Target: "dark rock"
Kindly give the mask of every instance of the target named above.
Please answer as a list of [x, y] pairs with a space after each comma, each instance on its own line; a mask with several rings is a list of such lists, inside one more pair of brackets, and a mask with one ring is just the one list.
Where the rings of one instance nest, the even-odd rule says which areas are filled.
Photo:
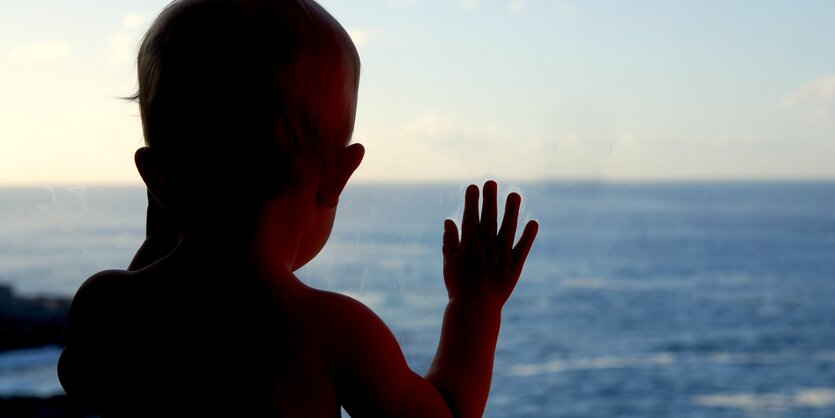
[[0, 285], [0, 351], [6, 350], [54, 345], [64, 346], [66, 324], [70, 303], [69, 299], [50, 297], [23, 298], [16, 295], [9, 286]]
[[65, 395], [48, 398], [20, 397], [4, 398], [0, 398], [0, 418], [93, 418], [97, 415], [87, 412], [85, 412], [70, 401]]

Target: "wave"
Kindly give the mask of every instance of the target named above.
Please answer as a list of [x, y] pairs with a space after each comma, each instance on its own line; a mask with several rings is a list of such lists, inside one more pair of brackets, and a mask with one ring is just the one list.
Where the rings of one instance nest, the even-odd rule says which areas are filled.
[[[702, 356], [681, 356], [671, 352], [658, 352], [643, 356], [605, 357], [569, 359], [562, 359], [536, 363], [513, 364], [504, 368], [499, 373], [508, 376], [527, 377], [531, 376], [582, 370], [596, 370], [649, 367], [666, 367], [678, 363], [701, 364], [707, 363], [720, 364], [777, 364], [789, 357], [803, 355], [800, 353], [784, 354], [751, 353], [715, 351]], [[829, 351], [818, 351], [810, 357], [820, 362], [835, 362], [835, 352]]]
[[510, 366], [505, 369], [503, 374], [510, 376], [530, 376], [568, 371], [647, 367], [661, 367], [670, 365], [676, 362], [676, 356], [671, 353], [658, 353], [645, 357], [605, 357], [557, 360], [541, 363], [519, 364]]
[[693, 403], [699, 406], [721, 408], [731, 408], [749, 410], [781, 410], [795, 408], [827, 408], [835, 406], [835, 388], [807, 388], [791, 394], [779, 393], [767, 393], [763, 394], [751, 393], [719, 393], [708, 395], [697, 396], [693, 398]]
[[50, 346], [39, 348], [9, 351], [0, 354], [0, 396], [30, 396], [45, 397], [62, 394], [63, 390], [58, 380], [56, 365], [62, 349], [56, 346]]

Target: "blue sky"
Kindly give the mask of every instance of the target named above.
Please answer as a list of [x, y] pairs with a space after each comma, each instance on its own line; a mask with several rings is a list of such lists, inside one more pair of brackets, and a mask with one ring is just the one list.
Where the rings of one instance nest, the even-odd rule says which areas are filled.
[[[369, 151], [356, 179], [366, 181], [464, 181], [492, 177], [515, 180], [566, 179], [641, 180], [835, 178], [835, 54], [830, 53], [835, 34], [835, 3], [827, 1], [702, 1], [509, 1], [331, 0], [322, 2], [353, 36], [364, 61], [355, 141], [364, 143]], [[142, 139], [137, 107], [117, 98], [131, 94], [135, 86], [134, 52], [144, 30], [167, 1], [29, 0], [5, 9], [0, 22], [0, 185], [79, 183], [138, 183], [131, 155]]]

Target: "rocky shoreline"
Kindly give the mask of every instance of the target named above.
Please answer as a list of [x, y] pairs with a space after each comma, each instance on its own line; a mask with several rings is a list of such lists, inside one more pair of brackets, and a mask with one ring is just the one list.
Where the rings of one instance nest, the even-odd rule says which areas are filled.
[[78, 408], [64, 395], [47, 398], [19, 397], [4, 398], [0, 397], [0, 418], [93, 418], [97, 415], [82, 410]]
[[63, 346], [65, 339], [66, 324], [70, 303], [70, 299], [54, 297], [39, 297], [27, 298], [16, 295], [12, 288], [6, 285], [0, 285], [0, 351], [38, 347], [49, 345]]
[[[68, 298], [48, 297], [20, 297], [7, 285], [0, 284], [0, 352], [53, 345], [64, 346], [66, 325], [70, 302]], [[28, 397], [4, 397], [0, 393], [0, 418], [79, 418], [94, 417], [95, 415], [85, 413], [73, 405], [66, 396], [62, 395], [48, 398]]]

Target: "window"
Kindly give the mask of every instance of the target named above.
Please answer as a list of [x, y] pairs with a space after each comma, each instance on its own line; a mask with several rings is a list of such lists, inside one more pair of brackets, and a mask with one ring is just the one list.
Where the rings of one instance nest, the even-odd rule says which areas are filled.
[[[835, 55], [830, 54], [835, 8], [831, 3], [715, 2], [430, 1], [389, 0], [353, 2], [321, 1], [346, 28], [359, 49], [363, 64], [355, 140], [368, 148], [365, 161], [346, 190], [328, 247], [298, 274], [311, 285], [349, 294], [367, 304], [389, 324], [413, 369], [423, 373], [434, 355], [446, 299], [441, 274], [442, 219], [460, 218], [464, 184], [499, 179], [500, 192], [522, 191], [525, 217], [538, 219], [542, 226], [519, 286], [505, 308], [487, 417], [743, 416], [820, 417], [835, 415], [835, 184]], [[22, 3], [0, 17], [0, 91], [0, 284], [0, 317], [7, 325], [23, 316], [48, 324], [57, 302], [36, 297], [69, 297], [86, 277], [99, 270], [125, 267], [144, 236], [145, 196], [130, 157], [142, 141], [137, 108], [121, 99], [135, 86], [134, 52], [141, 35], [167, 0], [130, 6], [99, 2], [80, 5], [41, 0]], [[45, 397], [62, 393], [53, 371], [59, 348], [30, 346], [0, 352], [0, 396]]]

